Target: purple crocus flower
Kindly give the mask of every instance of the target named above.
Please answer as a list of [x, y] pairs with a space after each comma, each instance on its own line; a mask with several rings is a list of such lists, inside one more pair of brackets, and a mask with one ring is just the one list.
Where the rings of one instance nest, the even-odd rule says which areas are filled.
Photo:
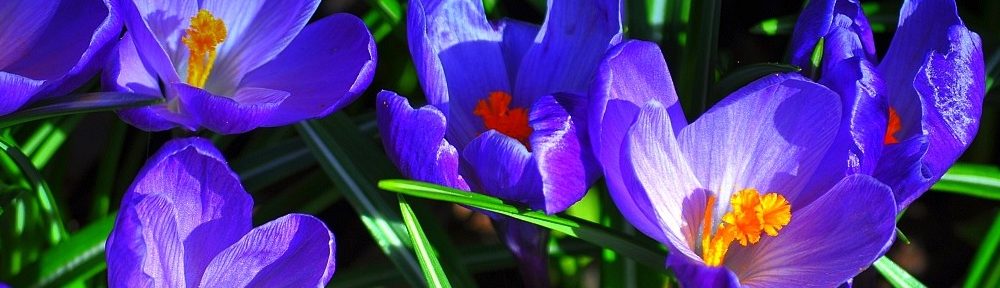
[[[676, 95], [660, 51], [653, 42], [629, 41], [611, 50], [602, 64], [593, 88], [590, 125], [596, 152], [604, 170], [611, 194], [626, 218], [646, 234], [668, 245], [671, 251], [667, 264], [685, 287], [833, 287], [846, 281], [875, 261], [894, 236], [895, 203], [891, 189], [872, 177], [862, 174], [847, 176], [821, 173], [827, 150], [838, 145], [837, 130], [842, 114], [839, 96], [825, 87], [794, 74], [772, 75], [752, 83], [728, 96], [689, 125], [679, 110]], [[822, 188], [812, 181], [834, 184]]]
[[877, 57], [869, 25], [857, 0], [826, 0], [809, 2], [799, 19], [792, 41], [792, 63], [804, 67], [810, 67], [809, 55], [822, 38], [823, 57], [818, 76], [818, 81], [841, 95], [845, 108], [841, 137], [852, 139], [846, 146], [833, 150], [833, 154], [851, 154], [847, 163], [834, 163], [826, 170], [871, 174], [893, 188], [898, 209], [902, 210], [935, 183], [968, 147], [977, 132], [985, 88], [985, 75], [980, 36], [965, 27], [952, 0], [906, 0], [900, 12], [899, 25], [887, 53], [880, 62]]
[[41, 0], [8, 0], [0, 4], [0, 15], [4, 22], [0, 26], [0, 76], [0, 116], [14, 112], [26, 104], [41, 98], [64, 95], [77, 88], [97, 73], [99, 66], [107, 56], [122, 28], [122, 24], [112, 4], [107, 1], [93, 0], [67, 1]]
[[[383, 91], [378, 98], [378, 120], [386, 152], [406, 177], [466, 190], [478, 191], [550, 213], [561, 212], [580, 199], [598, 175], [598, 171], [589, 164], [593, 162], [583, 124], [587, 91], [598, 63], [607, 49], [620, 40], [621, 28], [618, 1], [571, 1], [567, 0], [549, 1], [545, 22], [541, 27], [509, 19], [491, 23], [486, 19], [481, 0], [410, 0], [408, 15], [408, 34], [411, 53], [429, 105], [419, 109], [413, 109], [406, 99], [390, 91]], [[509, 247], [522, 261], [521, 267], [530, 286], [547, 286], [545, 254], [547, 231], [533, 225], [509, 219], [494, 217], [494, 221]]]
[[308, 215], [290, 214], [255, 228], [251, 226], [252, 199], [242, 186], [237, 175], [230, 169], [219, 151], [207, 140], [196, 138], [171, 140], [146, 163], [123, 198], [120, 211], [106, 245], [109, 283], [112, 287], [314, 287], [326, 285], [335, 270], [335, 244], [333, 235], [322, 221]]
[[242, 133], [261, 126], [268, 127], [285, 125], [306, 119], [326, 116], [352, 102], [371, 83], [376, 59], [374, 39], [361, 20], [349, 14], [336, 14], [307, 25], [320, 0], [270, 1], [175, 1], [119, 0], [127, 32], [118, 47], [116, 56], [109, 63], [104, 75], [105, 87], [122, 91], [164, 96], [167, 101], [163, 105], [123, 110], [118, 113], [123, 120], [143, 130], [158, 131], [178, 127], [196, 131], [200, 126], [222, 134]]

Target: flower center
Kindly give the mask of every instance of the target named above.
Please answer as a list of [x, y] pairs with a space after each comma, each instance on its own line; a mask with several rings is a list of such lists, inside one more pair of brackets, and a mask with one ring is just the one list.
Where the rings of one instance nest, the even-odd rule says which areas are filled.
[[181, 41], [187, 46], [190, 51], [187, 76], [187, 83], [196, 87], [203, 88], [213, 67], [216, 56], [216, 49], [219, 44], [225, 40], [227, 33], [225, 25], [221, 19], [217, 18], [205, 9], [200, 9], [196, 15], [191, 18], [190, 27], [185, 30], [185, 35]]
[[712, 236], [713, 213], [715, 201], [715, 196], [709, 196], [707, 201], [702, 232], [702, 256], [707, 266], [720, 266], [732, 241], [739, 241], [740, 245], [745, 246], [759, 242], [762, 231], [770, 236], [777, 236], [779, 230], [789, 223], [791, 218], [790, 205], [784, 197], [776, 193], [768, 193], [762, 196], [756, 189], [748, 188], [740, 191], [733, 195], [730, 200], [731, 210], [722, 216], [722, 222]]
[[486, 129], [492, 129], [517, 140], [527, 147], [529, 147], [528, 139], [533, 131], [528, 122], [528, 111], [524, 108], [509, 108], [512, 98], [510, 94], [502, 91], [495, 91], [490, 93], [488, 97], [479, 101], [473, 112], [474, 115], [478, 116], [482, 119]]
[[888, 113], [888, 119], [887, 128], [884, 140], [884, 144], [898, 144], [899, 140], [896, 138], [896, 134], [902, 129], [902, 125], [901, 120], [895, 109], [889, 106]]

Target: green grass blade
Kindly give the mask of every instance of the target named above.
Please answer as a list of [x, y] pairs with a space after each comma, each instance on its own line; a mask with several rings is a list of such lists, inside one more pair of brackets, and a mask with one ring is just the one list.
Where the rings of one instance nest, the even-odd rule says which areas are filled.
[[65, 241], [45, 251], [37, 262], [30, 265], [20, 273], [14, 283], [16, 287], [64, 287], [74, 282], [91, 278], [106, 268], [104, 246], [114, 224], [115, 216], [111, 214], [90, 224], [71, 236]]
[[68, 235], [63, 224], [59, 209], [56, 205], [55, 199], [43, 177], [28, 157], [5, 139], [0, 139], [0, 148], [15, 164], [19, 170], [23, 174], [28, 186], [35, 192], [35, 199], [39, 205], [44, 222], [47, 223], [47, 232], [48, 236], [46, 240], [51, 244], [58, 243]]
[[8, 127], [22, 123], [57, 116], [102, 111], [109, 111], [123, 108], [144, 106], [163, 102], [162, 97], [130, 93], [110, 92], [96, 92], [90, 93], [69, 95], [42, 101], [22, 110], [0, 118], [0, 128]]
[[611, 249], [620, 254], [652, 268], [665, 269], [664, 264], [666, 253], [656, 244], [638, 239], [607, 228], [575, 217], [548, 215], [543, 212], [530, 210], [510, 205], [499, 199], [480, 194], [463, 191], [437, 185], [415, 181], [393, 179], [380, 181], [378, 186], [385, 190], [417, 197], [450, 202], [466, 205], [500, 214], [537, 225], [578, 238], [604, 248]]
[[421, 264], [428, 287], [451, 287], [448, 277], [439, 262], [437, 253], [433, 245], [427, 238], [418, 220], [416, 215], [405, 197], [401, 195], [397, 195], [403, 220], [410, 234], [414, 249]]
[[881, 273], [890, 284], [897, 288], [916, 288], [927, 287], [891, 260], [884, 256], [876, 261], [873, 265], [877, 271]]
[[423, 274], [421, 266], [409, 248], [409, 237], [403, 226], [400, 216], [391, 212], [396, 210], [390, 208], [386, 201], [378, 191], [367, 182], [364, 174], [347, 159], [350, 152], [316, 121], [306, 121], [300, 123], [296, 126], [300, 134], [321, 166], [345, 197], [358, 212], [363, 223], [382, 250], [393, 262], [412, 286], [420, 286], [424, 284]]
[[709, 90], [716, 80], [716, 67], [721, 6], [721, 0], [691, 1], [691, 19], [688, 32], [688, 43], [684, 58], [681, 62], [681, 73], [679, 73], [680, 81], [675, 82], [678, 88], [678, 94], [681, 99], [681, 103], [685, 110], [685, 115], [692, 117], [699, 115], [706, 110]]
[[1000, 243], [1000, 213], [998, 213], [989, 231], [983, 239], [971, 265], [963, 287], [967, 288], [984, 287], [990, 286], [982, 286], [988, 283], [983, 283], [984, 277], [989, 271], [989, 263], [994, 263], [994, 270], [1000, 268], [1000, 257], [996, 257], [997, 248]]
[[940, 181], [931, 188], [937, 191], [956, 193], [981, 198], [993, 200], [1000, 200], [1000, 170], [997, 166], [963, 163], [957, 163], [943, 175]]

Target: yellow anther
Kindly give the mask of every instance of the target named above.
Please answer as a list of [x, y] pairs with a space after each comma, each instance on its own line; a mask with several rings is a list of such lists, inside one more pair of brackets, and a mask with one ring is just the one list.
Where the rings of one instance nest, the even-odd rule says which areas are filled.
[[187, 75], [187, 83], [196, 87], [204, 87], [214, 64], [216, 57], [216, 49], [219, 44], [225, 40], [227, 33], [225, 25], [221, 19], [217, 18], [205, 9], [201, 9], [190, 21], [190, 27], [185, 30], [185, 36], [181, 39], [190, 51]]
[[722, 220], [713, 236], [711, 230], [713, 222], [712, 218], [715, 201], [714, 196], [709, 196], [706, 205], [702, 229], [702, 258], [708, 266], [721, 266], [731, 243], [738, 240], [741, 245], [746, 246], [759, 242], [762, 230], [770, 236], [777, 236], [779, 230], [789, 223], [791, 218], [790, 205], [784, 197], [776, 193], [768, 193], [761, 196], [757, 190], [752, 188], [741, 190], [730, 197], [731, 210], [722, 216]]

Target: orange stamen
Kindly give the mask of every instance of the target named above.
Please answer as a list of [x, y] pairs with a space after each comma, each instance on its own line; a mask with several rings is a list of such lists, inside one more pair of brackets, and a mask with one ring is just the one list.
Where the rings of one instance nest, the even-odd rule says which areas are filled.
[[208, 10], [200, 9], [196, 15], [191, 18], [189, 28], [185, 30], [185, 36], [181, 39], [190, 51], [187, 75], [187, 83], [196, 87], [204, 87], [216, 59], [216, 49], [219, 44], [224, 41], [227, 36], [226, 27], [222, 20], [215, 17]]
[[888, 112], [888, 117], [887, 128], [884, 140], [884, 144], [898, 144], [900, 141], [896, 138], [896, 134], [902, 129], [902, 125], [901, 120], [895, 109], [893, 107], [889, 107]]
[[486, 129], [492, 129], [517, 140], [527, 147], [530, 147], [528, 141], [529, 137], [533, 131], [528, 122], [528, 111], [524, 108], [518, 108], [510, 109], [509, 106], [512, 100], [511, 95], [505, 92], [499, 91], [491, 92], [487, 99], [480, 99], [472, 114], [482, 118]]
[[741, 245], [746, 246], [759, 242], [762, 231], [773, 237], [777, 235], [779, 230], [789, 223], [791, 218], [790, 205], [783, 196], [776, 193], [768, 193], [762, 196], [756, 189], [748, 188], [735, 193], [730, 199], [731, 211], [724, 214], [714, 236], [711, 232], [713, 208], [715, 199], [712, 195], [708, 198], [702, 226], [702, 257], [707, 266], [721, 266], [732, 242], [738, 240]]

